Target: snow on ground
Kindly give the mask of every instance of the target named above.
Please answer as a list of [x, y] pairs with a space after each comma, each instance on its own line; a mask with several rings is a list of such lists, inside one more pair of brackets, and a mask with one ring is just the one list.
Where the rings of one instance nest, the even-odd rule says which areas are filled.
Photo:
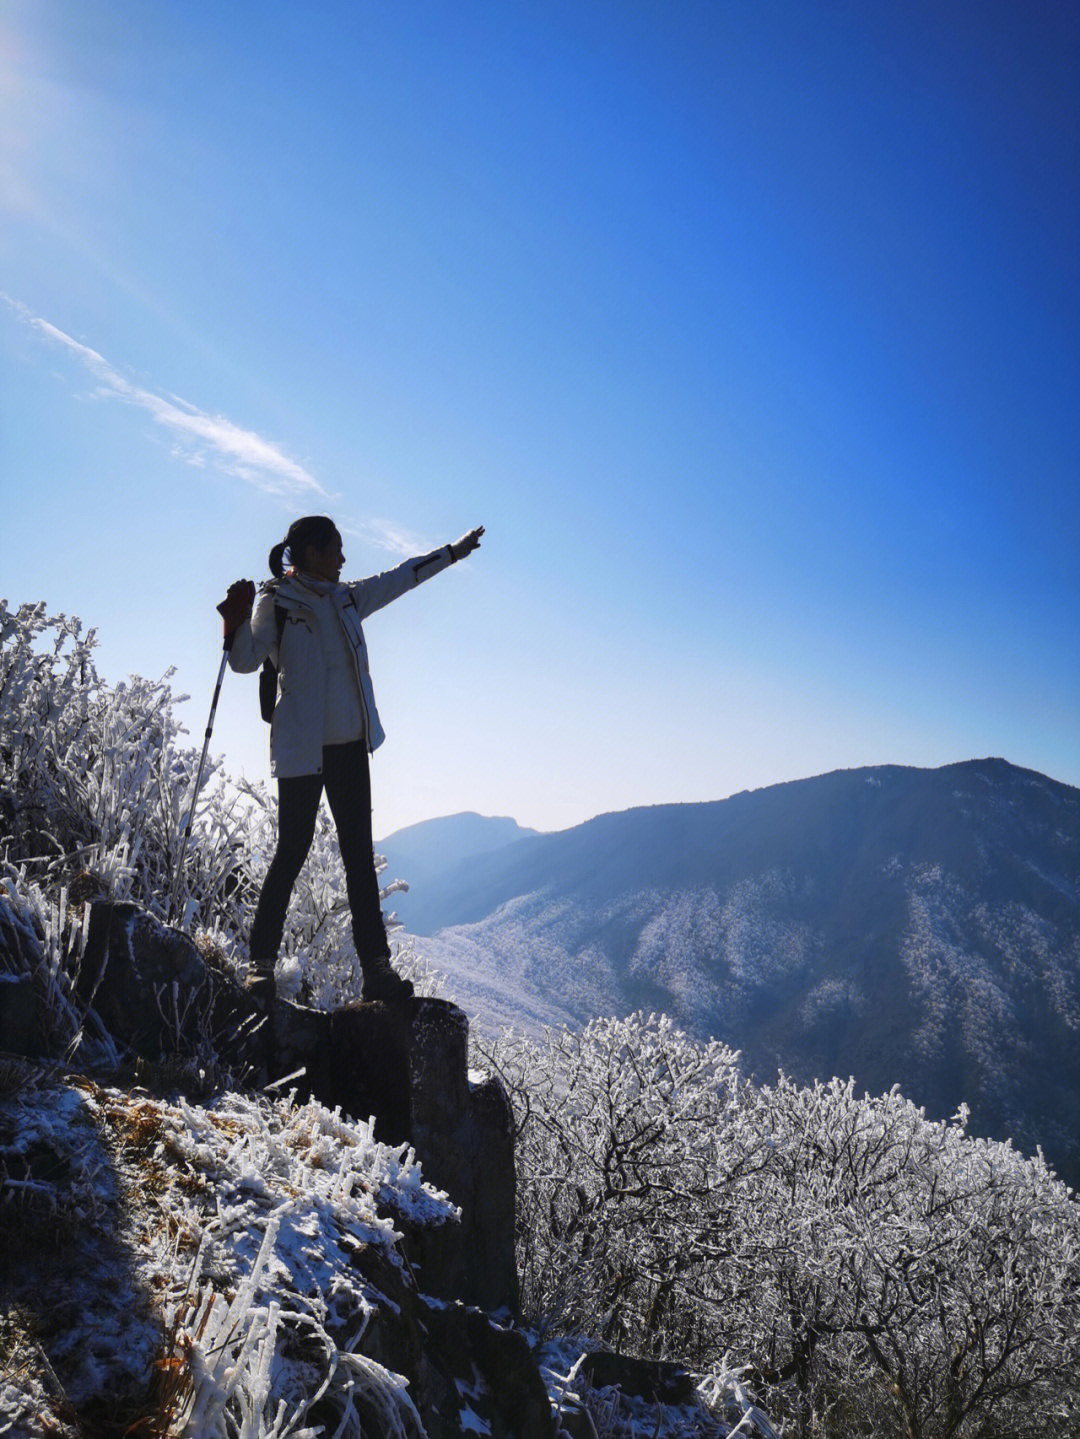
[[0, 1077], [0, 1158], [4, 1205], [0, 1261], [10, 1302], [0, 1316], [0, 1434], [40, 1433], [29, 1417], [54, 1414], [57, 1434], [68, 1433], [65, 1404], [115, 1406], [144, 1397], [154, 1369], [186, 1375], [172, 1396], [173, 1413], [209, 1437], [247, 1421], [249, 1434], [303, 1434], [302, 1415], [322, 1395], [345, 1417], [357, 1392], [378, 1395], [389, 1413], [411, 1408], [400, 1379], [352, 1352], [373, 1309], [387, 1302], [354, 1263], [361, 1251], [375, 1247], [390, 1264], [403, 1264], [395, 1246], [401, 1220], [429, 1225], [453, 1222], [458, 1212], [446, 1197], [425, 1184], [412, 1151], [377, 1143], [370, 1124], [354, 1122], [317, 1104], [228, 1092], [203, 1105], [101, 1086], [87, 1078], [57, 1076], [9, 1063]]

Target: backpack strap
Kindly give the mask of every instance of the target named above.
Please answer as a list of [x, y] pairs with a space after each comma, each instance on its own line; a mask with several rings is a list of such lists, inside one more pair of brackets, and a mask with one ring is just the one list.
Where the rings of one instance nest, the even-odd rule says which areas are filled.
[[[259, 691], [260, 711], [264, 722], [271, 723], [276, 705], [278, 686], [278, 667], [268, 655], [262, 666], [259, 681]], [[280, 644], [287, 613], [286, 609], [279, 603], [275, 603], [274, 611], [277, 643]]]

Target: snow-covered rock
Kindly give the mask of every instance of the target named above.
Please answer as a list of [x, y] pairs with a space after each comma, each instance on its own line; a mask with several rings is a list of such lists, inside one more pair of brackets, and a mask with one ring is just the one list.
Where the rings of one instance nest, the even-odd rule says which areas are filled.
[[[428, 1304], [399, 1244], [406, 1227], [434, 1230], [458, 1223], [458, 1207], [424, 1180], [413, 1151], [376, 1140], [371, 1122], [355, 1122], [317, 1102], [226, 1091], [203, 1104], [151, 1095], [25, 1064], [7, 1064], [0, 1096], [0, 1154], [4, 1215], [0, 1254], [6, 1387], [0, 1391], [0, 1417], [8, 1434], [118, 1433], [144, 1420], [150, 1433], [278, 1435], [324, 1432], [443, 1436], [460, 1433], [465, 1410], [484, 1419], [493, 1435], [553, 1433], [544, 1387], [521, 1334], [460, 1303]], [[462, 1400], [458, 1380], [474, 1383], [470, 1398]]]

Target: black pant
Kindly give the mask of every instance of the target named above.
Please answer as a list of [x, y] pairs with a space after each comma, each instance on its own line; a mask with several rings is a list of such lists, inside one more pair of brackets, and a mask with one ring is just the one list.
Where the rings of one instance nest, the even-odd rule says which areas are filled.
[[314, 837], [318, 806], [324, 788], [335, 823], [346, 878], [354, 941], [361, 964], [377, 956], [389, 956], [389, 947], [380, 908], [379, 888], [374, 866], [369, 763], [364, 742], [323, 747], [323, 773], [279, 779], [278, 843], [262, 888], [250, 934], [249, 951], [255, 970], [271, 973], [280, 947], [290, 896]]

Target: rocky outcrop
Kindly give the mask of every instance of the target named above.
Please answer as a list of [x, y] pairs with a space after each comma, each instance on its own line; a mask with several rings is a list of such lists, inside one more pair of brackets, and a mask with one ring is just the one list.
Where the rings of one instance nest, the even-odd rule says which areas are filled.
[[[184, 1404], [223, 1399], [219, 1382], [257, 1360], [266, 1326], [281, 1321], [272, 1362], [305, 1370], [287, 1391], [307, 1404], [305, 1423], [339, 1433], [345, 1404], [363, 1433], [446, 1439], [475, 1432], [496, 1439], [595, 1439], [594, 1401], [604, 1432], [637, 1432], [663, 1422], [680, 1437], [728, 1432], [697, 1405], [692, 1378], [677, 1365], [531, 1346], [519, 1326], [515, 1261], [513, 1120], [506, 1094], [496, 1079], [467, 1071], [467, 1017], [452, 1004], [433, 998], [354, 1004], [330, 1014], [278, 1000], [267, 1014], [187, 938], [130, 904], [94, 904], [76, 990], [86, 1013], [58, 1009], [58, 974], [46, 961], [46, 937], [0, 894], [0, 1379], [0, 1430], [15, 1436], [178, 1432]], [[202, 1333], [210, 1302], [231, 1307], [224, 1328]], [[70, 1059], [72, 1035], [82, 1022], [98, 1036]], [[297, 1099], [267, 1104], [263, 1085]], [[262, 1380], [244, 1370], [246, 1403]], [[272, 1280], [257, 1277], [268, 1253]]]
[[406, 1141], [413, 1147], [428, 1181], [444, 1191], [461, 1209], [461, 1224], [407, 1234], [406, 1249], [425, 1294], [516, 1315], [518, 1292], [514, 1252], [514, 1166], [512, 1116], [505, 1092], [493, 1077], [470, 1079], [467, 1070], [467, 1018], [456, 1006], [436, 998], [415, 998], [392, 1004], [359, 1002], [329, 1015], [278, 1000], [270, 1018], [274, 1030], [273, 1067], [281, 1076], [305, 1071], [295, 1082], [300, 1093], [360, 1118], [375, 1117], [377, 1136], [390, 1145]]
[[[289, 1090], [361, 1120], [374, 1117], [376, 1138], [391, 1146], [407, 1142], [418, 1157], [426, 1181], [445, 1191], [460, 1211], [460, 1222], [435, 1225], [401, 1220], [404, 1269], [384, 1264], [368, 1278], [386, 1301], [365, 1331], [364, 1354], [406, 1378], [429, 1436], [459, 1434], [465, 1408], [496, 1439], [546, 1439], [555, 1432], [547, 1394], [525, 1339], [513, 1326], [519, 1306], [514, 1253], [514, 1168], [512, 1115], [505, 1092], [495, 1079], [467, 1072], [467, 1017], [454, 1005], [436, 998], [412, 998], [393, 1004], [359, 1002], [329, 1014], [279, 1000], [264, 1017], [229, 975], [211, 968], [189, 937], [162, 924], [137, 906], [99, 901], [93, 905], [77, 985], [78, 998], [93, 1009], [119, 1048], [146, 1067], [177, 1058], [212, 1059], [268, 1083], [287, 1078]], [[22, 951], [38, 940], [5, 912], [0, 939], [14, 973], [0, 984], [0, 1051], [48, 1058], [39, 1000], [29, 974], [42, 968]], [[381, 1264], [374, 1250], [362, 1262]]]
[[205, 964], [192, 941], [180, 931], [166, 926], [134, 904], [96, 901], [91, 908], [87, 940], [76, 986], [81, 1001], [92, 1004], [108, 1031], [140, 1057], [154, 1059], [195, 1048], [205, 1030], [207, 1014], [214, 999]]
[[[107, 1084], [51, 1066], [10, 1058], [0, 1062], [0, 1429], [13, 1437], [51, 1433], [63, 1439], [145, 1433], [224, 1433], [223, 1426], [183, 1427], [185, 1408], [222, 1413], [231, 1373], [250, 1398], [258, 1389], [251, 1361], [272, 1305], [282, 1312], [276, 1344], [283, 1393], [315, 1403], [305, 1420], [319, 1432], [337, 1433], [349, 1389], [364, 1434], [417, 1438], [445, 1439], [473, 1432], [505, 1439], [554, 1439], [551, 1405], [531, 1350], [520, 1330], [476, 1307], [424, 1294], [397, 1237], [405, 1226], [455, 1229], [452, 1206], [419, 1184], [416, 1166], [375, 1142], [366, 1123], [354, 1124], [316, 1104], [271, 1106], [233, 1090], [201, 1104]], [[233, 1320], [208, 1332], [198, 1317], [208, 1293], [235, 1306]], [[261, 1236], [270, 1261], [251, 1264]]]
[[239, 1067], [262, 1067], [271, 1082], [293, 1075], [289, 1087], [358, 1118], [375, 1118], [377, 1136], [387, 1144], [410, 1143], [429, 1182], [444, 1190], [461, 1210], [461, 1224], [406, 1235], [407, 1249], [425, 1293], [495, 1312], [517, 1313], [518, 1290], [514, 1252], [514, 1170], [512, 1116], [506, 1094], [495, 1078], [469, 1078], [467, 1066], [468, 1019], [454, 1004], [435, 998], [412, 998], [392, 1004], [358, 1002], [329, 1014], [278, 999], [265, 1020], [228, 974], [210, 968], [191, 939], [132, 904], [99, 901], [93, 904], [78, 982], [81, 1000], [92, 1005], [113, 1038], [136, 1056], [153, 1063], [169, 1056], [218, 1054]]

